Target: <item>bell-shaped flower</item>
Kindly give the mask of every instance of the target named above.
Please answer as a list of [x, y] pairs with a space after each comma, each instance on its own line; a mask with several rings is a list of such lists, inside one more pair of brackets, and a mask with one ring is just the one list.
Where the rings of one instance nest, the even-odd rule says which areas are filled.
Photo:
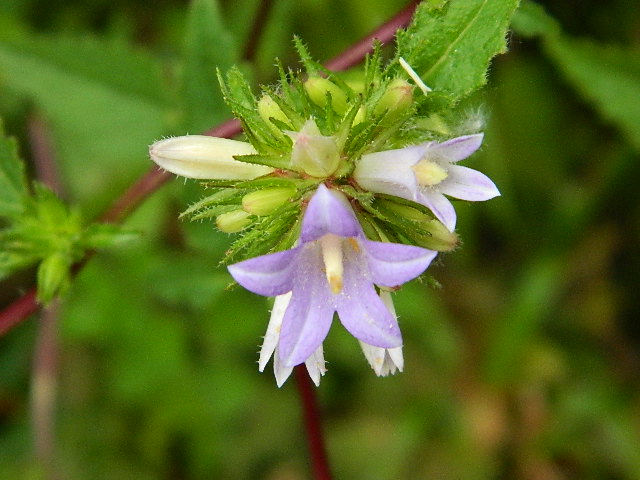
[[456, 214], [452, 204], [445, 196], [471, 201], [484, 201], [500, 195], [496, 186], [486, 175], [456, 163], [468, 157], [480, 147], [484, 134], [477, 134], [458, 137], [441, 143], [433, 142], [398, 149], [366, 154], [359, 161], [354, 172], [354, 178], [361, 187], [369, 191], [397, 196], [425, 205], [451, 231], [455, 230]]
[[187, 135], [189, 136], [172, 137], [156, 142], [150, 146], [149, 152], [152, 160], [162, 168], [177, 175], [197, 179], [250, 180], [270, 173], [274, 170], [267, 166], [238, 161], [233, 157], [237, 156], [248, 155], [257, 153], [250, 143], [222, 138], [200, 135]]
[[291, 298], [284, 313], [277, 342], [278, 358], [282, 366], [291, 367], [307, 361], [318, 349], [327, 335], [335, 311], [346, 329], [359, 340], [374, 347], [392, 349], [402, 346], [401, 334], [395, 317], [379, 296], [374, 285], [389, 287], [397, 286], [418, 276], [427, 268], [437, 252], [413, 246], [367, 240], [346, 197], [342, 194], [320, 185], [309, 202], [303, 218], [298, 246], [292, 249], [254, 258], [229, 266], [229, 271], [236, 281], [252, 292], [266, 296], [278, 296], [291, 292]]

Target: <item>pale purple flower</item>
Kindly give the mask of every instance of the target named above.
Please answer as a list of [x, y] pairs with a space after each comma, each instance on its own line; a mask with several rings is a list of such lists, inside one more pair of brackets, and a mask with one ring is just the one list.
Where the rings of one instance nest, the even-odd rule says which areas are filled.
[[471, 201], [484, 201], [500, 195], [496, 186], [486, 175], [456, 163], [468, 157], [480, 147], [484, 134], [477, 134], [458, 137], [441, 143], [429, 142], [400, 149], [365, 154], [358, 163], [354, 172], [354, 177], [360, 186], [369, 191], [388, 194], [408, 199], [427, 206], [434, 214], [451, 231], [455, 230], [456, 214], [452, 204], [445, 196]]
[[[229, 266], [229, 271], [238, 283], [254, 293], [266, 296], [279, 296], [291, 292], [291, 296], [283, 316], [277, 338], [269, 336], [265, 339], [267, 360], [272, 351], [277, 355], [276, 368], [291, 367], [303, 363], [315, 355], [314, 361], [323, 366], [318, 370], [323, 372], [324, 362], [317, 353], [329, 331], [334, 312], [338, 313], [341, 323], [354, 337], [370, 346], [386, 349], [401, 348], [402, 340], [396, 318], [380, 298], [374, 286], [394, 287], [415, 278], [427, 268], [437, 252], [413, 246], [371, 241], [366, 239], [346, 197], [342, 194], [320, 185], [308, 204], [302, 223], [299, 245], [293, 249], [254, 258]], [[279, 319], [272, 317], [272, 322], [279, 323]], [[278, 330], [274, 325], [273, 332]]]

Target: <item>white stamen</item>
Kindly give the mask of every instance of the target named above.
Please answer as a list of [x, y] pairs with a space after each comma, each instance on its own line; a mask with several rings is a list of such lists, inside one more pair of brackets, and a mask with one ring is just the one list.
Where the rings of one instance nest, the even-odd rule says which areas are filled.
[[320, 242], [325, 268], [326, 277], [333, 293], [336, 294], [342, 290], [343, 282], [343, 266], [342, 243], [341, 237], [330, 233], [323, 236], [320, 240]]
[[400, 57], [399, 62], [402, 67], [410, 77], [414, 80], [416, 84], [422, 91], [426, 96], [432, 89], [426, 85], [417, 73], [408, 63], [404, 58]]

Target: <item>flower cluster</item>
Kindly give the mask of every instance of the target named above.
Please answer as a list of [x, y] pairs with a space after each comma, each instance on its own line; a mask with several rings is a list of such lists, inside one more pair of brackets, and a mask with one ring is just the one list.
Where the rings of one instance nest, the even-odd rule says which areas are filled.
[[[358, 340], [366, 358], [378, 376], [403, 370], [402, 339], [390, 292], [424, 273], [439, 251], [450, 251], [457, 245], [455, 210], [449, 198], [480, 202], [500, 194], [491, 180], [479, 172], [457, 164], [481, 147], [483, 133], [471, 132], [455, 138], [437, 138], [435, 133], [419, 126], [420, 108], [431, 91], [401, 58], [396, 69], [382, 68], [379, 55], [368, 61], [361, 82], [345, 82], [306, 59], [307, 79], [281, 69], [280, 87], [264, 89], [260, 98], [254, 96], [239, 72], [233, 69], [221, 83], [226, 100], [243, 125], [247, 142], [195, 135], [161, 140], [150, 147], [151, 158], [162, 168], [182, 176], [206, 180], [213, 193], [184, 212], [197, 219], [214, 217], [220, 231], [241, 233], [225, 259], [235, 281], [252, 292], [275, 299], [259, 360], [260, 372], [272, 357], [277, 384], [281, 387], [295, 366], [304, 363], [316, 385], [326, 370], [322, 344], [329, 331], [335, 312], [345, 329]], [[422, 93], [415, 99], [413, 81]]]

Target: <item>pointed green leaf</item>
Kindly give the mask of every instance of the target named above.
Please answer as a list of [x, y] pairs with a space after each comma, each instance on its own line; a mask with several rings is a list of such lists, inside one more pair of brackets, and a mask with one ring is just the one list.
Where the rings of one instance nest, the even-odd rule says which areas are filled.
[[0, 95], [5, 94], [4, 88], [29, 99], [42, 113], [51, 129], [61, 170], [68, 182], [70, 196], [77, 198], [96, 197], [96, 193], [119, 187], [148, 165], [146, 146], [166, 131], [166, 111], [169, 101], [164, 89], [161, 66], [150, 57], [120, 42], [101, 40], [89, 37], [39, 36], [24, 32], [16, 34], [0, 29]]
[[216, 69], [226, 70], [239, 61], [239, 57], [236, 39], [226, 27], [225, 22], [221, 15], [217, 0], [194, 0], [191, 6], [187, 22], [187, 31], [185, 39], [183, 76], [181, 93], [185, 117], [186, 129], [190, 131], [202, 131], [229, 115], [218, 85]]
[[592, 104], [603, 117], [615, 124], [623, 131], [635, 148], [640, 149], [640, 100], [640, 50], [613, 45], [607, 45], [584, 39], [575, 39], [562, 34], [556, 21], [543, 10], [540, 6], [527, 1], [514, 18], [514, 27], [518, 33], [524, 36], [541, 36], [545, 50], [567, 79], [584, 98]]
[[398, 32], [398, 56], [403, 57], [433, 90], [447, 93], [452, 101], [458, 100], [485, 84], [487, 70], [492, 57], [507, 50], [505, 38], [510, 19], [520, 0], [453, 0], [442, 6], [434, 6], [428, 2], [423, 2], [417, 10], [411, 25], [407, 30]]
[[617, 125], [625, 134], [636, 149], [640, 149], [640, 73], [640, 51], [611, 45], [604, 45], [588, 40], [576, 40], [563, 37], [558, 37], [549, 42], [549, 52], [566, 77], [575, 87], [600, 113], [603, 117]]
[[18, 156], [16, 144], [13, 139], [5, 137], [2, 124], [0, 121], [0, 216], [11, 217], [18, 215], [24, 210], [24, 201], [27, 195], [27, 186], [24, 168], [24, 164]]

